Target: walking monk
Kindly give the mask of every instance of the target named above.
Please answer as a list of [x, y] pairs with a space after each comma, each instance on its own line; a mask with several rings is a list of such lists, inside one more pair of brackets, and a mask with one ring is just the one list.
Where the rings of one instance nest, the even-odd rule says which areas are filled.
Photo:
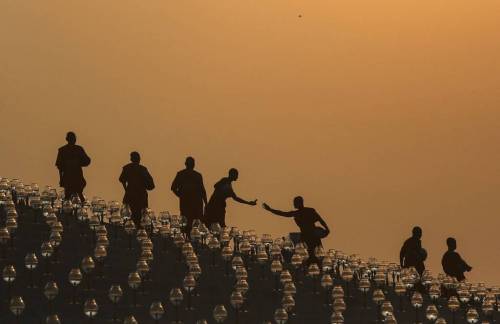
[[73, 196], [77, 195], [82, 203], [85, 201], [83, 190], [86, 185], [86, 181], [83, 175], [82, 167], [87, 167], [91, 162], [90, 158], [82, 147], [76, 144], [76, 134], [73, 132], [68, 132], [66, 136], [67, 144], [59, 148], [57, 158], [55, 164], [59, 171], [59, 185], [64, 188], [64, 195], [66, 200], [70, 200]]
[[229, 170], [228, 177], [223, 178], [214, 185], [214, 191], [206, 207], [205, 212], [204, 221], [207, 226], [209, 226], [214, 223], [219, 223], [221, 227], [225, 227], [226, 201], [227, 198], [231, 198], [240, 203], [255, 206], [257, 201], [257, 199], [250, 201], [245, 200], [237, 196], [233, 190], [232, 186], [232, 182], [238, 180], [238, 170], [233, 168]]
[[140, 155], [137, 151], [130, 154], [131, 163], [124, 166], [121, 174], [119, 180], [122, 184], [125, 191], [123, 203], [129, 205], [132, 213], [132, 218], [137, 228], [141, 227], [140, 223], [141, 223], [142, 210], [148, 207], [148, 195], [147, 191], [153, 190], [155, 187], [153, 179], [146, 167], [140, 164]]
[[195, 160], [191, 157], [187, 157], [185, 163], [186, 168], [178, 172], [170, 188], [179, 199], [180, 214], [187, 218], [187, 224], [185, 230], [187, 235], [189, 235], [191, 231], [192, 223], [194, 219], [202, 219], [203, 213], [203, 208], [207, 203], [207, 194], [203, 182], [203, 178], [201, 174], [194, 170], [195, 164]]
[[[276, 215], [286, 217], [293, 217], [295, 222], [299, 228], [301, 233], [301, 241], [307, 245], [309, 256], [308, 263], [318, 262], [314, 252], [316, 247], [321, 246], [321, 238], [326, 237], [330, 232], [327, 224], [317, 212], [314, 208], [305, 207], [303, 198], [300, 195], [294, 198], [293, 203], [296, 210], [288, 211], [282, 211], [271, 208], [268, 204], [264, 203], [262, 208]], [[315, 226], [318, 221], [323, 227], [322, 229]]]

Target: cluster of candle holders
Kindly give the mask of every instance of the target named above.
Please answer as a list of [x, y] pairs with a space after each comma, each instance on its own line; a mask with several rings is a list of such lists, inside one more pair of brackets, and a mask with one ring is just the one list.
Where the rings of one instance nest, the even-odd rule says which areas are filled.
[[[137, 317], [144, 308], [154, 323], [161, 323], [167, 316], [177, 324], [183, 323], [187, 313], [193, 319], [198, 308], [196, 301], [203, 279], [212, 278], [219, 272], [232, 288], [220, 304], [221, 296], [211, 296], [211, 319], [197, 318], [196, 323], [223, 322], [245, 323], [252, 292], [251, 287], [259, 282], [267, 282], [266, 294], [272, 296], [274, 312], [262, 315], [279, 324], [300, 323], [298, 311], [301, 302], [315, 300], [328, 315], [330, 324], [343, 324], [349, 316], [357, 321], [375, 321], [381, 323], [397, 323], [398, 318], [417, 323], [425, 321], [438, 324], [451, 323], [494, 323], [499, 309], [500, 289], [479, 283], [460, 282], [442, 274], [435, 276], [427, 270], [421, 275], [413, 268], [401, 268], [398, 264], [346, 254], [341, 251], [317, 247], [312, 254], [303, 243], [293, 242], [290, 237], [274, 238], [268, 234], [258, 235], [252, 230], [224, 227], [214, 224], [208, 228], [199, 219], [193, 222], [190, 233], [185, 233], [187, 219], [164, 211], [156, 215], [152, 209], [144, 209], [138, 229], [132, 220], [130, 208], [116, 201], [107, 202], [99, 197], [83, 202], [77, 196], [69, 197], [49, 186], [41, 191], [36, 183], [28, 185], [17, 179], [0, 178], [0, 260], [2, 264], [2, 284], [7, 305], [15, 321], [23, 324], [23, 313], [32, 306], [14, 290], [21, 272], [28, 291], [40, 291], [46, 299], [39, 298], [46, 312], [45, 323], [60, 323], [63, 316], [59, 308], [62, 302], [80, 307], [81, 317], [90, 322], [102, 323], [105, 317], [116, 323], [138, 323]], [[145, 304], [147, 293], [156, 284], [155, 268], [166, 253], [175, 253], [175, 262], [169, 265], [175, 269], [178, 285], [164, 292], [164, 296]], [[13, 261], [19, 248], [19, 233], [23, 226], [31, 226], [39, 241], [37, 248], [23, 255], [24, 267], [17, 269]], [[135, 268], [121, 282], [112, 276], [111, 260], [118, 251], [126, 251], [128, 257], [134, 260]], [[63, 249], [69, 231], [77, 234], [78, 248], [70, 254]], [[66, 272], [64, 282], [57, 277], [57, 272], [68, 259], [73, 266]], [[64, 301], [60, 294], [69, 289], [71, 298]], [[105, 299], [100, 298], [106, 285]], [[30, 220], [23, 215], [34, 215]], [[354, 315], [348, 312], [355, 308]]]

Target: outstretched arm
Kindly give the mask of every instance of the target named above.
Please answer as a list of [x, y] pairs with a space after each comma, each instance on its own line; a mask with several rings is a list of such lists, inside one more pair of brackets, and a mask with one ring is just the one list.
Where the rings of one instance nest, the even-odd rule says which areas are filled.
[[263, 204], [263, 208], [268, 211], [276, 215], [284, 217], [294, 217], [296, 213], [296, 211], [283, 211], [271, 208], [268, 204], [264, 203]]
[[[234, 191], [233, 190], [231, 185], [229, 184], [227, 188], [229, 191], [229, 196], [232, 197], [233, 200], [240, 203], [249, 205], [254, 206], [256, 205], [257, 199], [256, 199], [252, 201], [248, 201], [242, 198], [238, 197]], [[217, 184], [216, 185], [217, 187]]]
[[249, 205], [254, 206], [256, 205], [257, 199], [250, 201], [248, 201], [244, 199], [239, 197], [235, 194], [232, 196], [233, 200], [234, 200], [240, 203]]

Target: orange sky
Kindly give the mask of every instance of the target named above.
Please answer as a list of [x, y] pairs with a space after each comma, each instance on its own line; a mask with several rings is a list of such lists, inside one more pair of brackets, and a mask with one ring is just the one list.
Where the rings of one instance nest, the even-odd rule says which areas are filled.
[[[325, 246], [388, 260], [397, 260], [400, 245], [417, 223], [424, 228], [423, 244], [429, 251], [428, 267], [437, 274], [447, 235], [458, 238], [459, 250], [475, 269], [469, 278], [499, 284], [500, 168], [500, 3], [496, 0], [466, 1], [361, 0], [323, 1], [269, 0], [265, 1], [203, 0], [164, 1], [156, 0], [4, 1], [0, 2], [0, 86], [1, 146], [0, 175], [57, 185], [57, 172], [53, 165], [57, 147], [63, 144], [66, 130], [74, 130], [94, 162], [86, 171], [87, 194], [121, 200], [122, 188], [116, 179], [131, 150], [139, 150], [158, 185], [149, 200], [155, 209], [177, 211], [177, 201], [169, 191], [170, 182], [187, 154], [195, 157], [208, 189], [233, 166], [240, 170], [240, 179], [234, 186], [237, 193], [248, 199], [257, 198], [281, 209], [291, 208], [291, 199], [299, 193], [323, 215], [334, 231]], [[229, 204], [228, 223], [278, 235], [294, 229], [294, 222], [265, 213], [261, 208]]]

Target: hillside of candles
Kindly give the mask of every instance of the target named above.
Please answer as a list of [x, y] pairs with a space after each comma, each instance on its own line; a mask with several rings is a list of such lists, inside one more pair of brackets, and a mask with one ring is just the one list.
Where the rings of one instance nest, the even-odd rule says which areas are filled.
[[48, 186], [39, 188], [37, 184], [23, 184], [21, 180], [0, 178], [0, 264], [2, 271], [0, 290], [0, 323], [198, 323], [414, 323], [494, 323], [498, 317], [500, 292], [499, 288], [465, 282], [459, 283], [449, 277], [426, 272], [420, 277], [414, 268], [402, 269], [397, 264], [348, 254], [328, 247], [315, 249], [319, 263], [312, 263], [304, 245], [286, 236], [277, 238], [234, 227], [207, 226], [196, 220], [189, 236], [183, 233], [186, 220], [181, 216], [165, 211], [144, 210], [140, 229], [130, 220], [130, 209], [118, 202], [95, 198], [82, 203], [79, 199], [65, 200], [61, 192]]

